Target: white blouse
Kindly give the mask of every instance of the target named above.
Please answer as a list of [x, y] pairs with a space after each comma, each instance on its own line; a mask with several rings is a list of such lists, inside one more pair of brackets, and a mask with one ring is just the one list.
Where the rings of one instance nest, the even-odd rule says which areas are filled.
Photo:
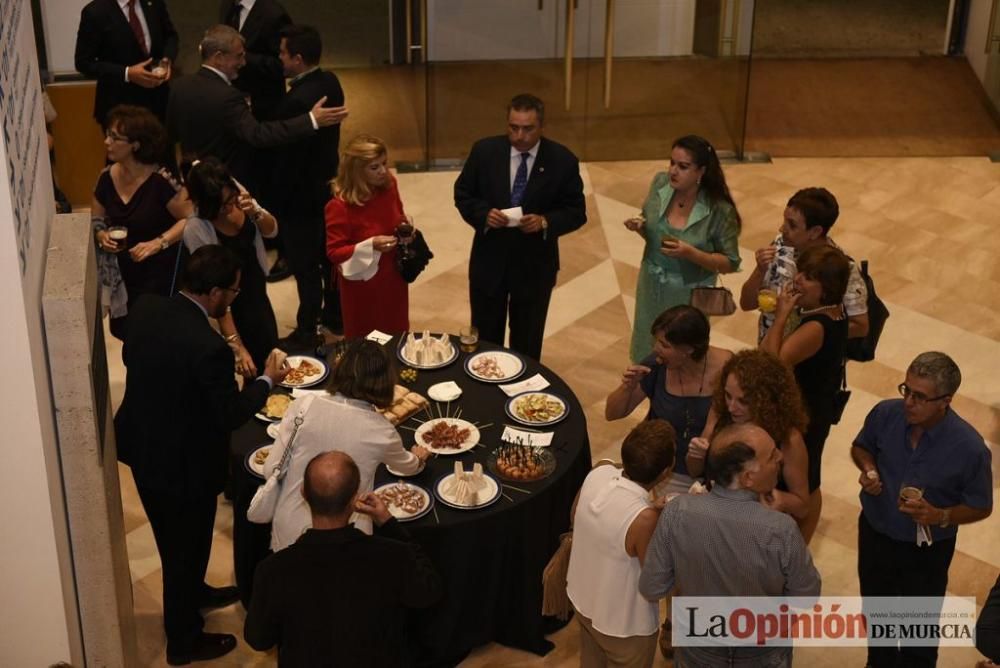
[[[283, 479], [272, 525], [271, 549], [275, 552], [295, 542], [311, 526], [311, 513], [300, 491], [306, 466], [316, 455], [335, 450], [344, 452], [352, 457], [359, 469], [360, 479], [359, 493], [372, 492], [375, 471], [379, 463], [384, 463], [405, 474], [418, 472], [421, 463], [415, 455], [404, 449], [398, 432], [370, 403], [345, 397], [339, 393], [308, 396], [297, 399], [290, 404], [280, 425], [277, 439], [264, 465], [264, 474], [266, 479], [278, 464], [295, 427], [294, 422], [301, 409], [305, 408], [303, 421], [293, 442], [287, 473]], [[372, 520], [367, 516], [355, 514], [352, 520], [357, 528], [368, 534], [372, 534]]]

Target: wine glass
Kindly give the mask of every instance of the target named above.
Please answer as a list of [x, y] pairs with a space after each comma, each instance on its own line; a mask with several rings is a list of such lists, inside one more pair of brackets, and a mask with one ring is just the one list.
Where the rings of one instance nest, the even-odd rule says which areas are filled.
[[402, 259], [408, 259], [413, 257], [414, 251], [409, 247], [414, 237], [415, 229], [412, 216], [406, 216], [398, 225], [395, 232], [400, 248], [399, 252]]

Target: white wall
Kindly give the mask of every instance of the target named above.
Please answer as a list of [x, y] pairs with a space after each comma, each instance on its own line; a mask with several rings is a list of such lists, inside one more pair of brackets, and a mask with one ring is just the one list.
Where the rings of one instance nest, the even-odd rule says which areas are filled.
[[0, 86], [0, 124], [0, 306], [5, 334], [0, 350], [0, 366], [5, 380], [0, 385], [0, 403], [4, 408], [3, 436], [0, 440], [0, 461], [4, 462], [3, 482], [0, 486], [0, 536], [0, 587], [4, 603], [0, 611], [0, 666], [45, 666], [61, 660], [79, 664], [82, 657], [62, 489], [41, 316], [41, 293], [46, 251], [54, 209], [29, 0], [0, 0]]
[[985, 83], [986, 77], [987, 54], [984, 52], [988, 33], [991, 28], [988, 24], [993, 0], [972, 0], [970, 4], [965, 43], [965, 55], [980, 81]]
[[46, 43], [46, 54], [49, 70], [54, 73], [71, 73], [75, 71], [74, 54], [77, 30], [82, 8], [91, 0], [41, 0], [40, 3]]

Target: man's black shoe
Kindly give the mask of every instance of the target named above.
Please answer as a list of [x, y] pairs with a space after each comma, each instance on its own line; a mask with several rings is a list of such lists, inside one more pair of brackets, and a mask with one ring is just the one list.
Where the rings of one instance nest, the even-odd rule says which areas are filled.
[[266, 280], [271, 283], [281, 281], [291, 276], [291, 270], [287, 261], [284, 257], [279, 257], [272, 266]]
[[234, 586], [222, 587], [213, 587], [206, 585], [199, 604], [199, 609], [211, 609], [224, 607], [232, 604], [240, 600], [239, 592], [238, 588]]
[[319, 334], [300, 329], [295, 329], [287, 336], [278, 341], [279, 346], [282, 350], [294, 352], [306, 351], [312, 352], [317, 346], [323, 344]]
[[167, 656], [167, 663], [174, 666], [188, 664], [195, 661], [205, 661], [220, 657], [235, 649], [237, 642], [235, 636], [228, 634], [202, 633], [195, 643], [191, 650], [184, 653], [172, 654], [168, 651]]

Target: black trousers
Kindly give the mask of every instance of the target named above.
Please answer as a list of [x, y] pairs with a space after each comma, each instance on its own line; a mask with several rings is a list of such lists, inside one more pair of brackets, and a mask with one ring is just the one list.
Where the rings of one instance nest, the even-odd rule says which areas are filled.
[[326, 256], [325, 243], [325, 222], [322, 215], [311, 219], [307, 217], [285, 216], [281, 218], [281, 230], [284, 241], [285, 255], [296, 281], [299, 304], [296, 319], [296, 329], [307, 332], [314, 332], [318, 321], [336, 334], [343, 334], [343, 323], [339, 295], [331, 264]]
[[204, 581], [211, 549], [217, 501], [216, 495], [185, 497], [137, 485], [139, 496], [153, 531], [162, 566], [164, 621], [168, 654], [182, 654], [191, 650], [203, 627], [203, 619], [199, 610], [206, 588]]
[[478, 330], [481, 339], [503, 346], [508, 315], [510, 322], [510, 348], [521, 354], [540, 361], [546, 319], [553, 285], [503, 286], [498, 292], [488, 292], [479, 288], [470, 281], [470, 300], [472, 323]]
[[[862, 597], [877, 596], [885, 597], [908, 596], [943, 597], [946, 592], [948, 572], [955, 548], [955, 539], [935, 541], [931, 546], [917, 546], [915, 528], [913, 542], [897, 541], [876, 531], [869, 523], [862, 512], [859, 518], [858, 553], [858, 572]], [[868, 665], [872, 668], [922, 668], [936, 666], [938, 646], [902, 647], [868, 646]]]

